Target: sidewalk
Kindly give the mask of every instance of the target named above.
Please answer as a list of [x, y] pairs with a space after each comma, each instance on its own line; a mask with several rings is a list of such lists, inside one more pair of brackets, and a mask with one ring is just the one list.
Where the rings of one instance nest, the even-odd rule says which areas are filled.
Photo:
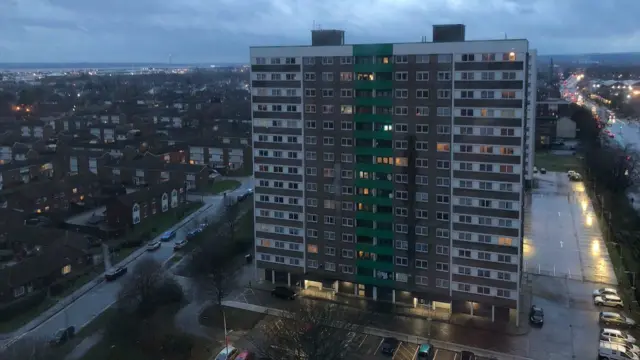
[[[452, 314], [441, 310], [433, 310], [422, 307], [414, 307], [404, 304], [376, 301], [343, 294], [337, 294], [332, 291], [328, 291], [312, 289], [299, 289], [298, 292], [302, 297], [341, 304], [361, 310], [371, 311], [384, 314], [390, 314], [436, 322], [447, 323], [453, 325], [490, 331], [505, 334], [511, 336], [520, 336], [528, 334], [531, 329], [527, 321], [527, 312], [530, 306], [530, 296], [524, 296], [521, 303], [520, 326], [515, 326], [515, 321], [503, 322], [492, 322], [488, 319], [480, 317], [457, 313]], [[261, 282], [252, 284], [252, 290], [272, 291], [274, 284]]]
[[[425, 338], [403, 333], [395, 332], [372, 327], [366, 327], [362, 330], [365, 334], [380, 337], [394, 337], [399, 340], [415, 344], [431, 343], [437, 348], [458, 352], [466, 350], [474, 352], [477, 356], [481, 356], [490, 358], [494, 357], [499, 359], [524, 360], [533, 360], [530, 358], [491, 351], [483, 349], [470, 347], [462, 345]], [[234, 301], [223, 301], [222, 304], [224, 306], [242, 309], [249, 311], [256, 312], [278, 317], [290, 317], [287, 311]]]
[[[96, 287], [104, 282], [104, 273], [97, 277], [58, 302], [25, 325], [11, 333], [7, 333], [0, 335], [2, 339], [14, 339], [17, 335], [21, 335], [29, 332], [36, 328], [54, 316], [62, 311], [68, 306], [89, 292]], [[214, 204], [204, 204], [201, 208], [191, 214], [167, 230], [178, 230], [184, 226], [193, 219], [209, 209]], [[119, 263], [114, 265], [114, 267], [125, 266], [131, 263], [146, 253], [146, 247], [141, 247]], [[8, 341], [5, 346], [11, 345], [12, 341]]]

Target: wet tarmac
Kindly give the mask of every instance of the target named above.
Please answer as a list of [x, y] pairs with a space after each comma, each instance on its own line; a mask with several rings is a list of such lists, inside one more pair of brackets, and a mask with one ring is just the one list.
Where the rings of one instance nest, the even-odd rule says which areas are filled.
[[582, 182], [571, 182], [565, 173], [549, 172], [545, 174], [536, 174], [537, 186], [527, 196], [527, 205], [525, 209], [524, 244], [524, 261], [523, 265], [525, 272], [533, 274], [610, 284], [618, 284], [613, 269], [593, 207]]

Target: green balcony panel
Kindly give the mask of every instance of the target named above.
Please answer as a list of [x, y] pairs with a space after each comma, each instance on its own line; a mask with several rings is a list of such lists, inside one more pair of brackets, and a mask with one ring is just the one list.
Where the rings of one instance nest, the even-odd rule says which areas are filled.
[[389, 246], [374, 245], [370, 244], [362, 243], [357, 243], [356, 246], [356, 250], [376, 254], [393, 256], [394, 254], [394, 248]]
[[356, 166], [356, 170], [359, 171], [372, 172], [376, 172], [389, 173], [389, 174], [393, 173], [393, 165], [389, 164], [361, 164], [357, 163]]
[[378, 212], [376, 213], [365, 211], [360, 211], [356, 212], [356, 219], [362, 220], [381, 221], [387, 221], [392, 218], [393, 218], [393, 214], [386, 213], [382, 213]]
[[394, 189], [394, 185], [393, 181], [389, 180], [381, 180], [361, 179], [356, 179], [354, 184], [358, 187], [368, 188], [373, 189], [379, 189], [392, 190]]
[[355, 150], [355, 154], [358, 155], [363, 155], [382, 156], [386, 156], [390, 157], [393, 156], [393, 149], [391, 148], [382, 148], [362, 147], [356, 147]]
[[389, 72], [393, 72], [393, 64], [391, 63], [383, 64], [385, 63], [375, 63], [373, 64], [354, 64], [354, 72], [359, 73], [368, 73]]
[[392, 140], [393, 138], [393, 133], [390, 131], [374, 131], [360, 130], [356, 130], [354, 133], [354, 137], [357, 139], [371, 139], [388, 140]]
[[393, 271], [394, 269], [394, 264], [390, 262], [386, 262], [376, 261], [370, 260], [356, 259], [356, 266], [365, 268], [374, 269], [385, 271]]
[[393, 120], [392, 119], [392, 115], [390, 114], [354, 114], [354, 118], [355, 122], [366, 123], [372, 122], [388, 124], [392, 124]]
[[384, 230], [369, 228], [361, 227], [357, 227], [356, 230], [356, 234], [359, 236], [377, 237], [386, 238], [393, 238], [393, 231], [389, 230]]
[[382, 56], [386, 55], [390, 56], [393, 55], [393, 44], [363, 44], [359, 45], [352, 45], [353, 52], [353, 56], [378, 56], [376, 55]]
[[392, 206], [394, 201], [390, 198], [385, 197], [363, 196], [356, 196], [356, 198], [355, 198], [357, 202], [369, 205], [373, 205]]
[[389, 287], [394, 287], [394, 281], [389, 279], [384, 279], [376, 278], [372, 276], [358, 275], [356, 275], [356, 283], [361, 284], [372, 285], [376, 286]]
[[380, 106], [391, 107], [393, 104], [393, 98], [380, 96], [382, 97], [356, 97], [355, 100], [355, 104], [359, 106]]
[[355, 80], [354, 83], [354, 89], [359, 90], [375, 90], [373, 89], [389, 90], [393, 89], [393, 81], [383, 80], [372, 80], [374, 81], [366, 80]]

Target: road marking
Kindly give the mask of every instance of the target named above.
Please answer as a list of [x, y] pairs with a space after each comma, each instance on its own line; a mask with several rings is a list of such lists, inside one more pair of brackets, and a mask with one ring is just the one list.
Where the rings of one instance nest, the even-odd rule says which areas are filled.
[[376, 348], [376, 349], [373, 354], [375, 356], [377, 353], [384, 340], [384, 339], [383, 337], [380, 341], [380, 342]]
[[417, 354], [419, 349], [419, 344], [416, 348], [416, 349], [413, 355], [412, 360], [415, 360], [417, 358]]
[[455, 354], [454, 352], [454, 359], [452, 360], [456, 360], [458, 355], [457, 351]]
[[367, 335], [366, 333], [363, 339], [360, 343], [357, 349], [355, 350], [359, 350], [360, 349], [367, 338], [368, 337], [368, 333]]
[[402, 342], [400, 342], [397, 347], [395, 351], [392, 356], [392, 360], [397, 356], [401, 348], [402, 344]]
[[[436, 360], [437, 359], [438, 349], [436, 349], [433, 357], [433, 360]], [[455, 360], [455, 358], [453, 359]]]

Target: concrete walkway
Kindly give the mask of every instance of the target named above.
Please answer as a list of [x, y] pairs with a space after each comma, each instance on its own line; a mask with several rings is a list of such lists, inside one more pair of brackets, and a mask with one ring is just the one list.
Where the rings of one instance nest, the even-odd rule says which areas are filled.
[[83, 357], [90, 349], [101, 341], [103, 337], [103, 332], [97, 332], [86, 338], [81, 341], [65, 358], [65, 360], [77, 360]]
[[[437, 348], [458, 352], [463, 351], [472, 351], [478, 356], [491, 358], [515, 360], [533, 360], [530, 358], [501, 353], [477, 348], [469, 347], [457, 344], [430, 339], [425, 338], [403, 333], [400, 333], [372, 327], [366, 327], [362, 330], [365, 334], [380, 337], [393, 337], [404, 342], [415, 344], [431, 343]], [[248, 311], [256, 312], [278, 317], [285, 317], [290, 316], [288, 312], [283, 310], [235, 301], [223, 301], [222, 304], [224, 306], [247, 310]]]

